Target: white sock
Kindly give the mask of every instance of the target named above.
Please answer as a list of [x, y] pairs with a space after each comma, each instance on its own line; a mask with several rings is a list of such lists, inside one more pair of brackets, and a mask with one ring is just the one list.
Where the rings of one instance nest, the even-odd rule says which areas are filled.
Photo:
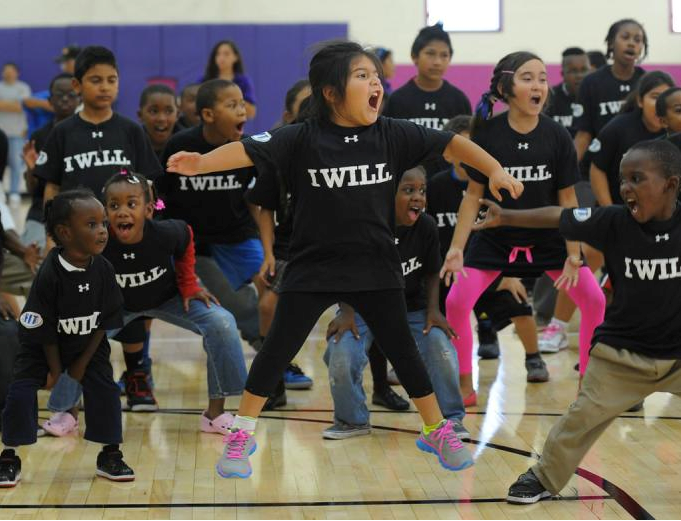
[[252, 417], [236, 415], [233, 423], [231, 427], [231, 431], [239, 430], [243, 430], [252, 435], [254, 432], [256, 427], [257, 419]]
[[552, 317], [551, 323], [560, 326], [564, 331], [568, 326], [568, 322], [562, 321], [554, 317], [553, 319]]

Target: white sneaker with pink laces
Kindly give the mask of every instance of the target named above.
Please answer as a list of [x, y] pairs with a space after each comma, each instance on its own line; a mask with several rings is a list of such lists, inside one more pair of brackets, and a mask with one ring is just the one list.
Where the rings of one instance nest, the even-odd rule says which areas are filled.
[[556, 353], [563, 349], [567, 348], [569, 344], [568, 341], [566, 328], [552, 321], [543, 332], [538, 343], [539, 351], [542, 353]]
[[51, 418], [42, 423], [42, 427], [46, 432], [54, 436], [59, 437], [65, 436], [69, 434], [78, 432], [78, 422], [70, 412], [59, 412], [54, 414], [53, 414]]
[[224, 435], [229, 434], [229, 430], [234, 420], [234, 416], [228, 412], [222, 414], [211, 420], [206, 415], [206, 411], [201, 415], [200, 424], [200, 431], [208, 433], [216, 433]]

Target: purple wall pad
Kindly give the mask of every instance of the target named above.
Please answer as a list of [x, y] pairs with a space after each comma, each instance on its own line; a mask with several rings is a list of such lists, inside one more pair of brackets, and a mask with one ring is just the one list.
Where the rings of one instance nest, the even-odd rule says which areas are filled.
[[347, 24], [226, 25], [219, 25], [143, 25], [0, 29], [0, 45], [2, 61], [15, 61], [20, 67], [22, 80], [27, 82], [34, 91], [46, 90], [53, 76], [60, 72], [54, 60], [64, 46], [71, 44], [86, 45], [103, 45], [113, 50], [119, 63], [121, 83], [116, 110], [129, 117], [136, 119], [140, 91], [149, 83], [161, 81], [181, 87], [201, 80], [210, 50], [217, 41], [224, 39], [234, 40], [240, 48], [248, 74], [253, 81], [258, 102], [257, 117], [247, 125], [247, 132], [253, 133], [269, 129], [282, 115], [286, 90], [297, 80], [307, 76], [311, 45], [321, 41], [338, 38], [347, 38]]
[[[448, 81], [462, 90], [469, 98], [474, 108], [482, 94], [489, 88], [489, 84], [495, 64], [455, 64], [449, 67], [445, 76]], [[417, 73], [414, 65], [398, 65], [392, 82], [393, 88], [397, 88], [405, 83]], [[681, 64], [666, 64], [660, 65], [644, 63], [644, 67], [647, 71], [662, 70], [670, 74], [677, 84], [681, 86]], [[547, 69], [551, 86], [556, 85], [562, 81], [559, 64], [548, 64]]]

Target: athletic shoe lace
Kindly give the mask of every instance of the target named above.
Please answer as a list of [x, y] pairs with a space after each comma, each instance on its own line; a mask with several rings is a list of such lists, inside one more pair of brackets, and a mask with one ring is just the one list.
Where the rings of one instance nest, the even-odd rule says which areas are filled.
[[242, 457], [245, 449], [245, 446], [250, 436], [243, 430], [238, 430], [230, 433], [226, 436], [227, 450], [226, 457], [230, 459], [238, 459]]
[[454, 451], [462, 449], [463, 445], [453, 429], [453, 425], [451, 421], [446, 421], [444, 425], [434, 431], [431, 438], [435, 441], [439, 441], [440, 450], [445, 442], [449, 446], [450, 450]]

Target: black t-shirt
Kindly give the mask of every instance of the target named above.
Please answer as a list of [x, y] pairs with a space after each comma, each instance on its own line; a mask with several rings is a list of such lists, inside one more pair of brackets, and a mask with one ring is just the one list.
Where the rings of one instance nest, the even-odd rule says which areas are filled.
[[344, 292], [402, 288], [404, 284], [399, 256], [394, 243], [394, 198], [400, 175], [432, 155], [441, 154], [453, 137], [452, 133], [432, 130], [406, 121], [380, 117], [374, 125], [356, 128], [342, 127], [315, 119], [284, 127], [272, 134], [263, 133], [242, 141], [247, 153], [260, 172], [278, 170], [291, 194], [293, 213], [293, 231], [290, 248], [290, 261], [282, 282], [282, 291]]
[[583, 106], [576, 101], [576, 96], [570, 95], [564, 83], [554, 86], [551, 90], [551, 96], [550, 103], [545, 110], [545, 114], [565, 127], [573, 138], [576, 133], [575, 122], [583, 113]]
[[617, 115], [600, 131], [597, 138], [592, 143], [591, 149], [593, 153], [592, 161], [596, 166], [607, 174], [608, 184], [611, 197], [614, 204], [623, 204], [619, 191], [619, 185], [620, 163], [623, 156], [633, 145], [641, 141], [658, 138], [665, 135], [664, 129], [654, 133], [649, 131], [643, 123], [641, 110], [637, 109], [632, 112]]
[[458, 210], [464, 195], [467, 183], [455, 177], [452, 168], [438, 173], [427, 182], [427, 211], [435, 220], [439, 234], [440, 252], [443, 259], [449, 248], [457, 221]]
[[[123, 298], [117, 285], [113, 267], [102, 255], [94, 256], [89, 267], [84, 270], [75, 269], [60, 256], [61, 248], [53, 248], [49, 253], [39, 269], [20, 317], [19, 337], [22, 345], [39, 347], [48, 344], [57, 344], [61, 352], [74, 354], [80, 352], [86, 347], [90, 336], [96, 329], [110, 330], [122, 327]], [[108, 343], [105, 336], [101, 344]]]
[[[244, 194], [256, 175], [254, 167], [194, 176], [187, 176], [166, 172], [157, 182], [158, 189], [164, 200], [166, 208], [164, 214], [167, 218], [182, 219], [192, 227], [197, 245], [201, 247], [211, 243], [228, 244], [238, 243], [257, 236], [255, 223], [252, 218], [245, 201]], [[219, 147], [207, 142], [203, 135], [203, 126], [199, 125], [179, 132], [171, 137], [165, 148], [162, 162], [165, 166], [169, 157], [180, 150], [204, 154]]]
[[[444, 79], [441, 88], [436, 91], [425, 91], [418, 87], [413, 78], [409, 82], [393, 92], [386, 103], [383, 115], [388, 117], [408, 120], [428, 128], [442, 130], [444, 126], [449, 120], [458, 115], [468, 115], [472, 114], [470, 101], [462, 91]], [[436, 173], [447, 168], [448, 164], [442, 157], [435, 157], [423, 164], [429, 175]]]
[[103, 254], [113, 265], [116, 275], [116, 280], [122, 291], [125, 310], [140, 311], [155, 308], [177, 295], [178, 291], [173, 259], [180, 258], [184, 255], [190, 240], [190, 232], [185, 222], [177, 220], [167, 220], [161, 221], [145, 220], [143, 240], [135, 244], [121, 244], [112, 233]]
[[440, 248], [437, 227], [433, 218], [427, 214], [422, 214], [412, 226], [397, 226], [395, 239], [401, 260], [402, 271], [405, 279], [405, 295], [408, 311], [418, 311], [427, 308], [426, 281], [426, 276], [438, 273], [441, 266]]
[[59, 185], [62, 191], [82, 186], [90, 188], [96, 196], [100, 197], [103, 186], [110, 177], [124, 168], [140, 173], [152, 181], [161, 173], [161, 167], [148, 138], [140, 125], [114, 112], [110, 119], [98, 125], [85, 121], [77, 113], [57, 124], [49, 135], [36, 163], [35, 175], [47, 181]]
[[583, 115], [576, 120], [575, 125], [577, 131], [585, 131], [596, 137], [600, 131], [620, 110], [625, 98], [635, 89], [639, 79], [646, 72], [641, 68], [637, 66], [631, 80], [622, 81], [614, 77], [610, 65], [605, 65], [596, 71], [586, 76], [579, 87], [578, 100], [583, 108]]
[[613, 288], [613, 300], [606, 310], [604, 322], [594, 331], [593, 343], [601, 342], [613, 347], [637, 352], [650, 357], [662, 359], [677, 359], [681, 358], [681, 273], [681, 210], [677, 209], [673, 217], [669, 221], [640, 224], [635, 221], [626, 207], [615, 205], [609, 207], [572, 209], [563, 210], [560, 221], [560, 231], [568, 240], [583, 241], [603, 252], [607, 269]]
[[453, 117], [463, 114], [468, 115], [472, 114], [470, 102], [467, 97], [461, 90], [444, 80], [441, 88], [436, 91], [425, 91], [418, 87], [413, 78], [391, 94], [384, 110], [384, 116], [394, 118], [405, 119], [426, 127], [439, 130]]
[[[27, 214], [27, 220], [33, 220], [39, 222], [44, 222], [43, 203], [43, 199], [46, 182], [43, 178], [36, 177], [36, 186], [32, 196], [32, 202]], [[34, 146], [37, 153], [40, 153], [44, 147], [48, 137], [55, 125], [53, 120], [31, 134], [30, 140], [34, 142]]]
[[293, 228], [291, 202], [291, 194], [287, 191], [282, 178], [274, 171], [266, 170], [258, 177], [254, 186], [247, 192], [246, 197], [250, 203], [271, 211], [275, 212], [275, 232], [273, 252], [276, 259], [284, 261], [289, 260], [289, 247]]
[[[508, 173], [524, 184], [524, 190], [520, 198], [514, 199], [507, 195], [499, 203], [503, 208], [514, 209], [528, 209], [558, 205], [558, 191], [574, 185], [579, 180], [579, 175], [575, 151], [572, 139], [566, 129], [547, 116], [540, 114], [538, 125], [529, 133], [521, 134], [512, 129], [508, 121], [508, 113], [504, 113], [489, 120], [486, 125], [475, 133], [472, 140], [494, 157]], [[553, 241], [558, 236], [556, 229], [529, 229], [509, 227], [500, 227], [481, 231], [479, 235], [497, 242], [514, 246], [538, 245], [545, 241]], [[473, 168], [466, 166], [471, 180], [488, 186], [488, 178]], [[487, 187], [484, 194], [487, 199], [494, 200]]]

